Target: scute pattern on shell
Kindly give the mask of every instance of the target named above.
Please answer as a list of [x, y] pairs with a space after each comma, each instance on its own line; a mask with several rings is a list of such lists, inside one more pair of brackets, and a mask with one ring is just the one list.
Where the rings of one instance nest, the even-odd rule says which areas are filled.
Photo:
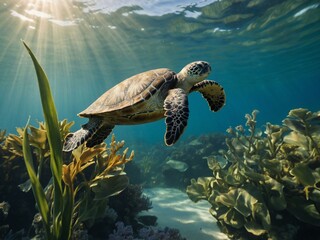
[[106, 92], [101, 96], [94, 102], [85, 110], [78, 115], [86, 117], [98, 114], [101, 114], [113, 111], [117, 111], [125, 108], [130, 107], [143, 101], [147, 100], [158, 91], [165, 82], [174, 80], [175, 73], [169, 69], [165, 68], [158, 69], [152, 70], [135, 75], [121, 82]]

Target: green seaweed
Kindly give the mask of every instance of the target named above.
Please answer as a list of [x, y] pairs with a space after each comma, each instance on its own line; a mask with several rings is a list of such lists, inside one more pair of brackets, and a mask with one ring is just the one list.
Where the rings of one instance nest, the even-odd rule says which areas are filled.
[[29, 140], [27, 132], [27, 128], [29, 123], [29, 120], [25, 129], [23, 137], [23, 154], [26, 167], [30, 180], [32, 187], [33, 193], [38, 207], [43, 220], [47, 235], [47, 238], [50, 239], [50, 226], [49, 222], [50, 214], [48, 203], [46, 199], [44, 191], [41, 185], [40, 181], [37, 176], [33, 165], [33, 160], [31, 152]]
[[[87, 222], [87, 226], [100, 216], [103, 211], [107, 206], [107, 199], [111, 196], [118, 194], [128, 186], [128, 179], [124, 171], [124, 165], [133, 158], [133, 151], [128, 159], [126, 156], [128, 149], [125, 149], [121, 155], [117, 152], [124, 146], [124, 142], [116, 142], [114, 136], [112, 136], [110, 147], [107, 149], [105, 142], [92, 148], [88, 148], [83, 145], [69, 155], [62, 155], [62, 139], [69, 131], [69, 129], [73, 123], [69, 123], [65, 120], [59, 123], [53, 99], [51, 93], [48, 79], [44, 71], [28, 46], [23, 42], [31, 57], [36, 71], [45, 121], [45, 123], [39, 123], [39, 129], [29, 125], [29, 121], [24, 129], [17, 129], [19, 136], [11, 134], [5, 139], [1, 138], [4, 143], [3, 149], [15, 157], [23, 156], [29, 177], [28, 181], [20, 185], [21, 189], [25, 191], [29, 190], [31, 186], [41, 217], [45, 234], [41, 237], [52, 240], [65, 239], [71, 239], [73, 233], [81, 228], [81, 223]], [[45, 188], [42, 186], [41, 175], [48, 158], [50, 159], [51, 179]], [[33, 156], [35, 156], [38, 167], [36, 172]], [[90, 168], [91, 174], [86, 171]], [[63, 164], [68, 161], [70, 164]]]
[[306, 109], [292, 109], [283, 121], [283, 126], [266, 123], [264, 133], [258, 129], [256, 119], [258, 111], [254, 110], [251, 114], [246, 114], [246, 126], [238, 126], [227, 130], [230, 136], [226, 141], [228, 151], [220, 151], [228, 163], [224, 168], [214, 157], [208, 157], [208, 165], [212, 172], [213, 176], [207, 177], [201, 177], [197, 180], [193, 179], [187, 189], [188, 196], [192, 201], [207, 200], [211, 205], [210, 212], [217, 220], [221, 230], [233, 239], [292, 239], [298, 231], [303, 231], [305, 225], [310, 229], [320, 227], [320, 140], [320, 112], [312, 112]]
[[[23, 43], [32, 59], [37, 76], [38, 83], [44, 117], [47, 131], [46, 131], [50, 148], [50, 166], [53, 178], [54, 190], [54, 204], [52, 213], [49, 211], [48, 207], [43, 207], [43, 211], [40, 211], [41, 215], [45, 222], [47, 235], [48, 239], [70, 239], [71, 227], [72, 208], [68, 205], [72, 204], [72, 196], [67, 185], [63, 192], [61, 180], [62, 178], [62, 143], [60, 134], [57, 114], [50, 88], [47, 76], [30, 49], [24, 41]], [[41, 186], [35, 182], [31, 181], [34, 193], [38, 206], [41, 204], [45, 205], [46, 200], [43, 191], [40, 191]], [[26, 136], [24, 140], [24, 156], [25, 162], [32, 162], [31, 154], [27, 155], [28, 144]], [[53, 219], [52, 224], [52, 230], [49, 228], [48, 219], [49, 214], [52, 214]], [[30, 166], [28, 172], [31, 180], [36, 176], [29, 174], [35, 171], [32, 171]], [[27, 128], [23, 131], [25, 132], [24, 136], [27, 135]]]

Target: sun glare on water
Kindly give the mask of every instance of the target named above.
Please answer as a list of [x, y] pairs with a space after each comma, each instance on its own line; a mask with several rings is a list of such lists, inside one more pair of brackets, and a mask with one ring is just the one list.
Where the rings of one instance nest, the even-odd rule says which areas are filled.
[[[122, 30], [109, 21], [109, 14], [88, 10], [82, 1], [60, 0], [7, 0], [0, 4], [0, 12], [5, 20], [0, 22], [1, 34], [1, 40], [6, 43], [6, 47], [0, 51], [0, 61], [5, 63], [9, 59], [16, 58], [15, 65], [6, 70], [11, 80], [8, 84], [8, 92], [12, 95], [19, 97], [24, 94], [17, 94], [17, 89], [27, 89], [32, 91], [36, 90], [28, 56], [22, 45], [20, 40], [24, 40], [31, 48], [47, 73], [51, 83], [52, 91], [56, 99], [57, 107], [61, 106], [61, 111], [72, 112], [74, 116], [80, 109], [75, 107], [78, 102], [69, 99], [88, 99], [83, 97], [88, 93], [86, 85], [95, 88], [102, 88], [107, 89], [111, 84], [112, 78], [100, 76], [96, 73], [112, 75], [111, 63], [115, 62], [115, 56], [119, 56], [123, 59], [130, 59], [134, 62], [138, 62], [128, 45], [126, 37]], [[89, 81], [102, 82], [100, 86], [93, 86]], [[74, 92], [75, 81], [80, 87]], [[84, 78], [84, 73], [88, 74], [93, 79]], [[129, 17], [121, 16], [127, 21]], [[107, 50], [108, 56], [103, 53]], [[86, 102], [80, 106], [86, 106]], [[137, 29], [142, 28], [137, 25]], [[66, 100], [70, 104], [65, 104]], [[10, 79], [5, 77], [2, 79]]]

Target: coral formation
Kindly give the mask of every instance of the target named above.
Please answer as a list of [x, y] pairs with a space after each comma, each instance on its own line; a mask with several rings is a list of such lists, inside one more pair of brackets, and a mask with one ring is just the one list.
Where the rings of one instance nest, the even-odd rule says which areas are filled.
[[150, 210], [152, 204], [148, 197], [143, 194], [142, 187], [139, 185], [130, 185], [116, 197], [118, 198], [109, 198], [109, 206], [114, 209], [116, 209], [119, 216], [118, 220], [124, 222], [125, 224], [136, 225], [138, 222], [137, 217], [139, 212]]
[[[137, 183], [142, 184], [146, 187], [173, 187], [181, 189], [185, 189], [191, 179], [203, 175], [211, 174], [207, 166], [207, 156], [217, 156], [220, 149], [225, 149], [225, 134], [217, 133], [212, 133], [195, 137], [191, 136], [186, 139], [179, 142], [174, 146], [170, 148], [163, 146], [156, 145], [148, 146], [144, 145], [135, 147], [138, 153], [138, 155], [134, 163], [130, 163], [126, 169], [128, 176]], [[135, 165], [134, 169], [131, 170], [130, 165]]]
[[155, 224], [155, 222], [141, 222], [138, 214], [143, 211], [148, 211], [151, 207], [151, 201], [143, 194], [141, 185], [135, 185], [129, 184], [127, 188], [117, 195], [108, 198], [107, 207], [103, 217], [99, 219], [96, 219], [95, 223], [88, 231], [89, 235], [95, 238], [99, 239], [104, 238], [110, 234], [113, 230], [115, 223], [120, 221], [126, 224], [131, 226], [133, 232], [137, 232], [142, 227]]
[[136, 237], [133, 231], [132, 226], [128, 225], [126, 225], [122, 222], [117, 222], [116, 224], [116, 228], [113, 233], [109, 235], [109, 240], [184, 240], [186, 239], [182, 237], [177, 229], [172, 229], [167, 227], [163, 229], [156, 228], [150, 227], [145, 227], [141, 229], [140, 230]]
[[283, 126], [266, 124], [264, 133], [258, 130], [256, 124], [257, 110], [253, 111], [251, 115], [246, 115], [246, 127], [240, 126], [226, 130], [232, 136], [226, 139], [228, 151], [221, 151], [227, 163], [224, 167], [213, 157], [208, 157], [208, 165], [212, 172], [212, 177], [199, 177], [198, 180], [193, 179], [187, 189], [188, 196], [192, 201], [206, 200], [211, 204], [210, 213], [217, 219], [219, 227], [232, 239], [301, 239], [299, 234], [308, 232], [308, 236], [304, 235], [304, 239], [312, 239], [319, 234], [320, 216], [320, 112], [312, 112], [306, 109], [293, 109], [283, 121]]

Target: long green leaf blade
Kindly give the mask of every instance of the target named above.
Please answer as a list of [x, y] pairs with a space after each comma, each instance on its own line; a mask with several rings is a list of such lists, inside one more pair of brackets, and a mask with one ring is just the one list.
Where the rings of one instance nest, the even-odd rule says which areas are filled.
[[23, 150], [24, 160], [26, 167], [32, 186], [33, 193], [37, 204], [45, 226], [46, 228], [47, 236], [50, 236], [49, 217], [50, 212], [49, 211], [48, 203], [47, 203], [44, 191], [34, 169], [33, 162], [33, 160], [30, 148], [29, 140], [27, 132], [29, 121], [28, 122], [24, 130], [23, 137]]
[[[62, 145], [60, 133], [59, 128], [58, 119], [54, 102], [51, 92], [49, 82], [47, 77], [43, 69], [38, 62], [36, 58], [28, 46], [24, 41], [23, 43], [28, 51], [31, 57], [36, 71], [40, 93], [43, 111], [47, 131], [48, 139], [51, 151], [51, 168], [53, 172], [54, 176], [61, 180], [62, 172]], [[62, 193], [61, 185], [61, 181], [60, 180], [59, 188]]]
[[[62, 180], [62, 162], [63, 164], [62, 155], [62, 143], [59, 128], [58, 118], [53, 98], [52, 96], [48, 79], [43, 69], [30, 49], [24, 41], [23, 43], [31, 57], [36, 71], [38, 83], [42, 105], [45, 122], [47, 131], [47, 135], [50, 148], [50, 166], [53, 177], [54, 193], [54, 197], [53, 212], [52, 221], [53, 225], [51, 229], [52, 229], [52, 234], [55, 239], [69, 239], [70, 236], [65, 236], [64, 231], [60, 231], [62, 226], [70, 226], [70, 223], [60, 217], [64, 215], [63, 212], [63, 202], [68, 199], [63, 199]], [[66, 220], [69, 221], [69, 218]]]

